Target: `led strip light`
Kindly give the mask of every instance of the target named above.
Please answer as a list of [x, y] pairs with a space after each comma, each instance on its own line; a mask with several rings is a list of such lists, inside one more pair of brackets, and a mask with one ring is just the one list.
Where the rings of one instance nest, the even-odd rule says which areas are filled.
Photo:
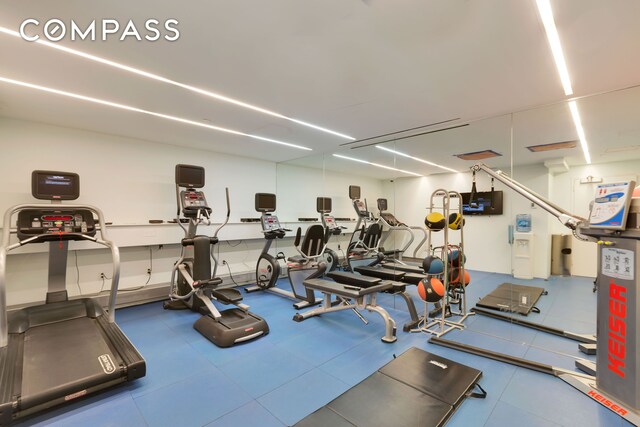
[[378, 167], [403, 173], [412, 175], [414, 176], [423, 177], [423, 175], [416, 173], [392, 167], [371, 162], [364, 160], [341, 155], [337, 154], [333, 154], [333, 156], [339, 158], [348, 160], [360, 163]]
[[51, 88], [15, 80], [0, 76], [0, 82], [11, 84], [50, 93], [90, 102], [129, 111], [136, 112], [182, 123], [218, 131], [247, 137], [258, 140], [269, 142], [303, 150], [312, 151], [312, 149], [307, 147], [264, 137], [258, 135], [250, 134], [230, 129], [212, 125], [183, 118], [155, 112], [117, 103]]
[[[294, 123], [350, 140], [356, 140], [353, 137], [322, 127], [272, 111], [237, 100], [226, 96], [180, 82], [173, 80], [142, 70], [113, 61], [94, 55], [83, 52], [41, 39], [39, 39], [29, 43], [34, 43], [51, 48], [96, 62], [131, 73], [154, 80], [169, 84], [225, 102], [275, 117], [293, 122]], [[4, 27], [0, 27], [0, 32], [9, 35], [22, 39], [19, 32], [8, 29]]]

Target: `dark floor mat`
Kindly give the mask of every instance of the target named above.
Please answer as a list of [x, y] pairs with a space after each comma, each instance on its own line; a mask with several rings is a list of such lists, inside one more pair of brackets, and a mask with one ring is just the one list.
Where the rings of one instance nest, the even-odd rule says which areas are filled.
[[544, 288], [507, 283], [503, 283], [476, 303], [478, 307], [506, 312], [517, 313], [527, 316], [534, 308], [541, 295], [545, 292]]

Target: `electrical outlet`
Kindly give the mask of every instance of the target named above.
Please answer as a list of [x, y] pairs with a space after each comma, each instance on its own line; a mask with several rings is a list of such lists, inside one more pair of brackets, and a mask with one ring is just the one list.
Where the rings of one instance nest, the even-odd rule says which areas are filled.
[[100, 275], [100, 279], [105, 279], [106, 277], [106, 275], [105, 274], [101, 272]]
[[226, 260], [222, 260], [222, 265], [226, 265], [227, 263], [227, 261]]
[[147, 274], [150, 275], [152, 271], [152, 269], [150, 268], [147, 269]]

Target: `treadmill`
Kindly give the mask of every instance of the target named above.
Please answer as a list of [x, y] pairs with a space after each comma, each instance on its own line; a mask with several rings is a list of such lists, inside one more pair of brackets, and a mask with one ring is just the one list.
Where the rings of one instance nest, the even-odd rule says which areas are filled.
[[[115, 322], [115, 306], [120, 271], [119, 250], [106, 236], [104, 216], [98, 208], [85, 205], [62, 205], [61, 200], [76, 200], [79, 196], [79, 176], [74, 173], [35, 170], [32, 174], [32, 194], [36, 199], [51, 200], [53, 204], [29, 204], [14, 206], [5, 213], [0, 250], [0, 426], [8, 425], [12, 420], [89, 395], [117, 384], [143, 377], [146, 370], [145, 361]], [[94, 298], [69, 299], [65, 286], [67, 265], [68, 245], [71, 240], [92, 242], [110, 249], [113, 262], [110, 298], [106, 312]], [[6, 302], [6, 271], [7, 253], [27, 244], [46, 242], [49, 246], [48, 286], [45, 303], [25, 308], [8, 313]], [[16, 229], [11, 227], [12, 216], [18, 214]], [[10, 243], [11, 234], [17, 234], [17, 243]]]

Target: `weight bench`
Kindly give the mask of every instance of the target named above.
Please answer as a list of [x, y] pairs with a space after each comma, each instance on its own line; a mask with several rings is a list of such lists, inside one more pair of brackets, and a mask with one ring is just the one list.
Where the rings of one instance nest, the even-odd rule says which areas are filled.
[[[408, 332], [417, 327], [421, 320], [417, 313], [413, 300], [406, 292], [406, 284], [390, 279], [384, 280], [392, 285], [390, 288], [383, 291], [382, 292], [401, 296], [404, 300], [411, 318], [412, 319], [403, 326], [403, 331]], [[335, 271], [327, 273], [327, 276], [339, 283], [349, 285], [356, 285], [357, 287], [358, 280], [369, 281], [377, 279], [382, 280], [386, 277], [372, 277], [368, 275], [363, 275], [346, 272], [341, 272]], [[395, 274], [394, 275], [390, 275], [387, 277], [399, 277]], [[359, 271], [360, 267], [356, 267], [356, 271]]]
[[[381, 340], [386, 343], [392, 343], [396, 341], [396, 323], [384, 308], [377, 305], [376, 294], [393, 288], [393, 284], [388, 281], [363, 276], [353, 275], [349, 284], [339, 283], [323, 279], [308, 279], [303, 282], [306, 288], [322, 292], [324, 296], [322, 306], [300, 313], [296, 313], [293, 318], [294, 321], [301, 322], [309, 318], [326, 313], [345, 310], [353, 310], [366, 324], [366, 320], [361, 316], [357, 310], [365, 309], [369, 311], [378, 313], [382, 318], [385, 324], [385, 333]], [[340, 299], [336, 302], [331, 300], [334, 294]]]

